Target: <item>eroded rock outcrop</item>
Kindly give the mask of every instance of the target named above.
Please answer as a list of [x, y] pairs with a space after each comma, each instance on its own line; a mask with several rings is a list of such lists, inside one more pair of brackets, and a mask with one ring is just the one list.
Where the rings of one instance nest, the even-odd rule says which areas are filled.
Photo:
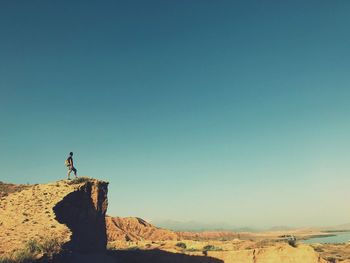
[[107, 242], [105, 216], [107, 208], [107, 183], [95, 180], [96, 181], [89, 181], [82, 185], [77, 189], [66, 196], [58, 203], [57, 203], [53, 209], [56, 215], [57, 221], [67, 226], [72, 233], [69, 241], [64, 244], [64, 247], [72, 251], [83, 252], [100, 252], [105, 250]]
[[107, 238], [105, 224], [105, 216], [107, 208], [107, 193], [108, 183], [94, 179], [80, 178], [78, 180], [68, 181], [64, 180], [48, 184], [31, 185], [22, 190], [10, 194], [0, 199], [0, 231], [1, 235], [0, 250], [0, 257], [15, 251], [21, 250], [29, 240], [34, 240], [39, 244], [45, 241], [53, 239], [63, 248], [75, 252], [99, 252], [106, 249]]
[[124, 218], [118, 217], [106, 217], [107, 234], [109, 242], [120, 241], [136, 241], [147, 240], [152, 241], [173, 240], [177, 240], [179, 236], [175, 232], [168, 230], [156, 227], [151, 224], [140, 218], [134, 217], [128, 217]]

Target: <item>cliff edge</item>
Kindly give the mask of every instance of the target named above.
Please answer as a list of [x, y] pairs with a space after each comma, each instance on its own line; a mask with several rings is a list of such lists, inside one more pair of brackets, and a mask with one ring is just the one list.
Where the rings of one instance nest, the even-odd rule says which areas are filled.
[[85, 178], [80, 178], [70, 181], [64, 180], [52, 183], [46, 184], [29, 185], [19, 191], [17, 191], [4, 195], [0, 199], [0, 231], [1, 235], [0, 250], [0, 257], [5, 256], [15, 251], [19, 251], [30, 243], [32, 247], [36, 244], [42, 244], [59, 246], [59, 250], [65, 250], [84, 253], [87, 252], [100, 252], [106, 250], [107, 239], [105, 218], [108, 202], [107, 195], [109, 183], [93, 179]]

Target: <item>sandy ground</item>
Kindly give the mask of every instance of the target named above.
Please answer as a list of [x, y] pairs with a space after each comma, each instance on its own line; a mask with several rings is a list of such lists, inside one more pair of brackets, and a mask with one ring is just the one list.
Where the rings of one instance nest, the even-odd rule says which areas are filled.
[[21, 249], [27, 241], [34, 240], [38, 241], [53, 237], [61, 239], [62, 242], [68, 240], [70, 236], [70, 231], [66, 226], [58, 223], [55, 219], [53, 208], [65, 196], [79, 187], [79, 184], [71, 185], [67, 184], [67, 181], [59, 181], [54, 183], [28, 186], [24, 190], [12, 193], [6, 196], [0, 197], [0, 231], [1, 235], [0, 250], [0, 256], [6, 252]]
[[[181, 253], [192, 256], [205, 256], [221, 260], [222, 262], [229, 263], [279, 263], [283, 262], [287, 263], [291, 262], [300, 263], [317, 263], [326, 262], [310, 245], [298, 244], [297, 247], [293, 247], [285, 242], [264, 242], [245, 240], [237, 240], [225, 241], [220, 241], [216, 240], [204, 241], [185, 240], [179, 241], [167, 241], [151, 242], [147, 241], [129, 242], [114, 242], [108, 245], [110, 248], [114, 247], [118, 249], [123, 249], [127, 251], [136, 251], [139, 249], [144, 251], [151, 250], [159, 250], [174, 253]], [[185, 248], [179, 246], [179, 242], [185, 244]], [[212, 248], [206, 251], [208, 246]]]
[[350, 243], [346, 244], [312, 244], [312, 247], [319, 253], [320, 253], [323, 258], [327, 259], [331, 262], [335, 262], [350, 263]]

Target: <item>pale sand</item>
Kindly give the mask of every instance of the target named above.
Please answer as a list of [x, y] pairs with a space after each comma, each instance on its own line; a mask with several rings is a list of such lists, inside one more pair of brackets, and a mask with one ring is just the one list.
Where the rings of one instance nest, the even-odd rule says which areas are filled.
[[1, 235], [0, 250], [0, 255], [15, 250], [21, 249], [28, 240], [35, 240], [40, 241], [45, 239], [56, 238], [63, 242], [68, 241], [71, 234], [70, 230], [64, 225], [59, 223], [55, 218], [53, 207], [59, 202], [68, 194], [78, 189], [81, 184], [68, 185], [66, 181], [59, 181], [54, 183], [36, 185], [30, 186], [26, 189], [19, 192], [13, 193], [0, 199], [0, 231]]

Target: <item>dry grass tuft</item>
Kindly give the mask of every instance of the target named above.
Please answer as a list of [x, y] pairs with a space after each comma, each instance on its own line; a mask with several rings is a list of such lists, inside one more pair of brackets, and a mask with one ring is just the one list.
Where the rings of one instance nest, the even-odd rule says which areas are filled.
[[49, 259], [51, 259], [54, 255], [59, 253], [61, 250], [61, 245], [57, 238], [51, 239], [44, 239], [41, 243], [36, 240], [30, 240], [26, 243], [24, 248], [20, 250], [14, 252], [6, 257], [0, 257], [0, 263], [30, 263], [35, 261], [41, 255]]
[[68, 184], [71, 185], [76, 184], [80, 184], [86, 182], [92, 181], [93, 179], [94, 178], [84, 177], [79, 177], [75, 178], [69, 181]]
[[12, 193], [18, 192], [23, 190], [31, 186], [29, 185], [20, 185], [4, 183], [5, 182], [0, 181], [0, 198], [3, 197], [4, 197]]

